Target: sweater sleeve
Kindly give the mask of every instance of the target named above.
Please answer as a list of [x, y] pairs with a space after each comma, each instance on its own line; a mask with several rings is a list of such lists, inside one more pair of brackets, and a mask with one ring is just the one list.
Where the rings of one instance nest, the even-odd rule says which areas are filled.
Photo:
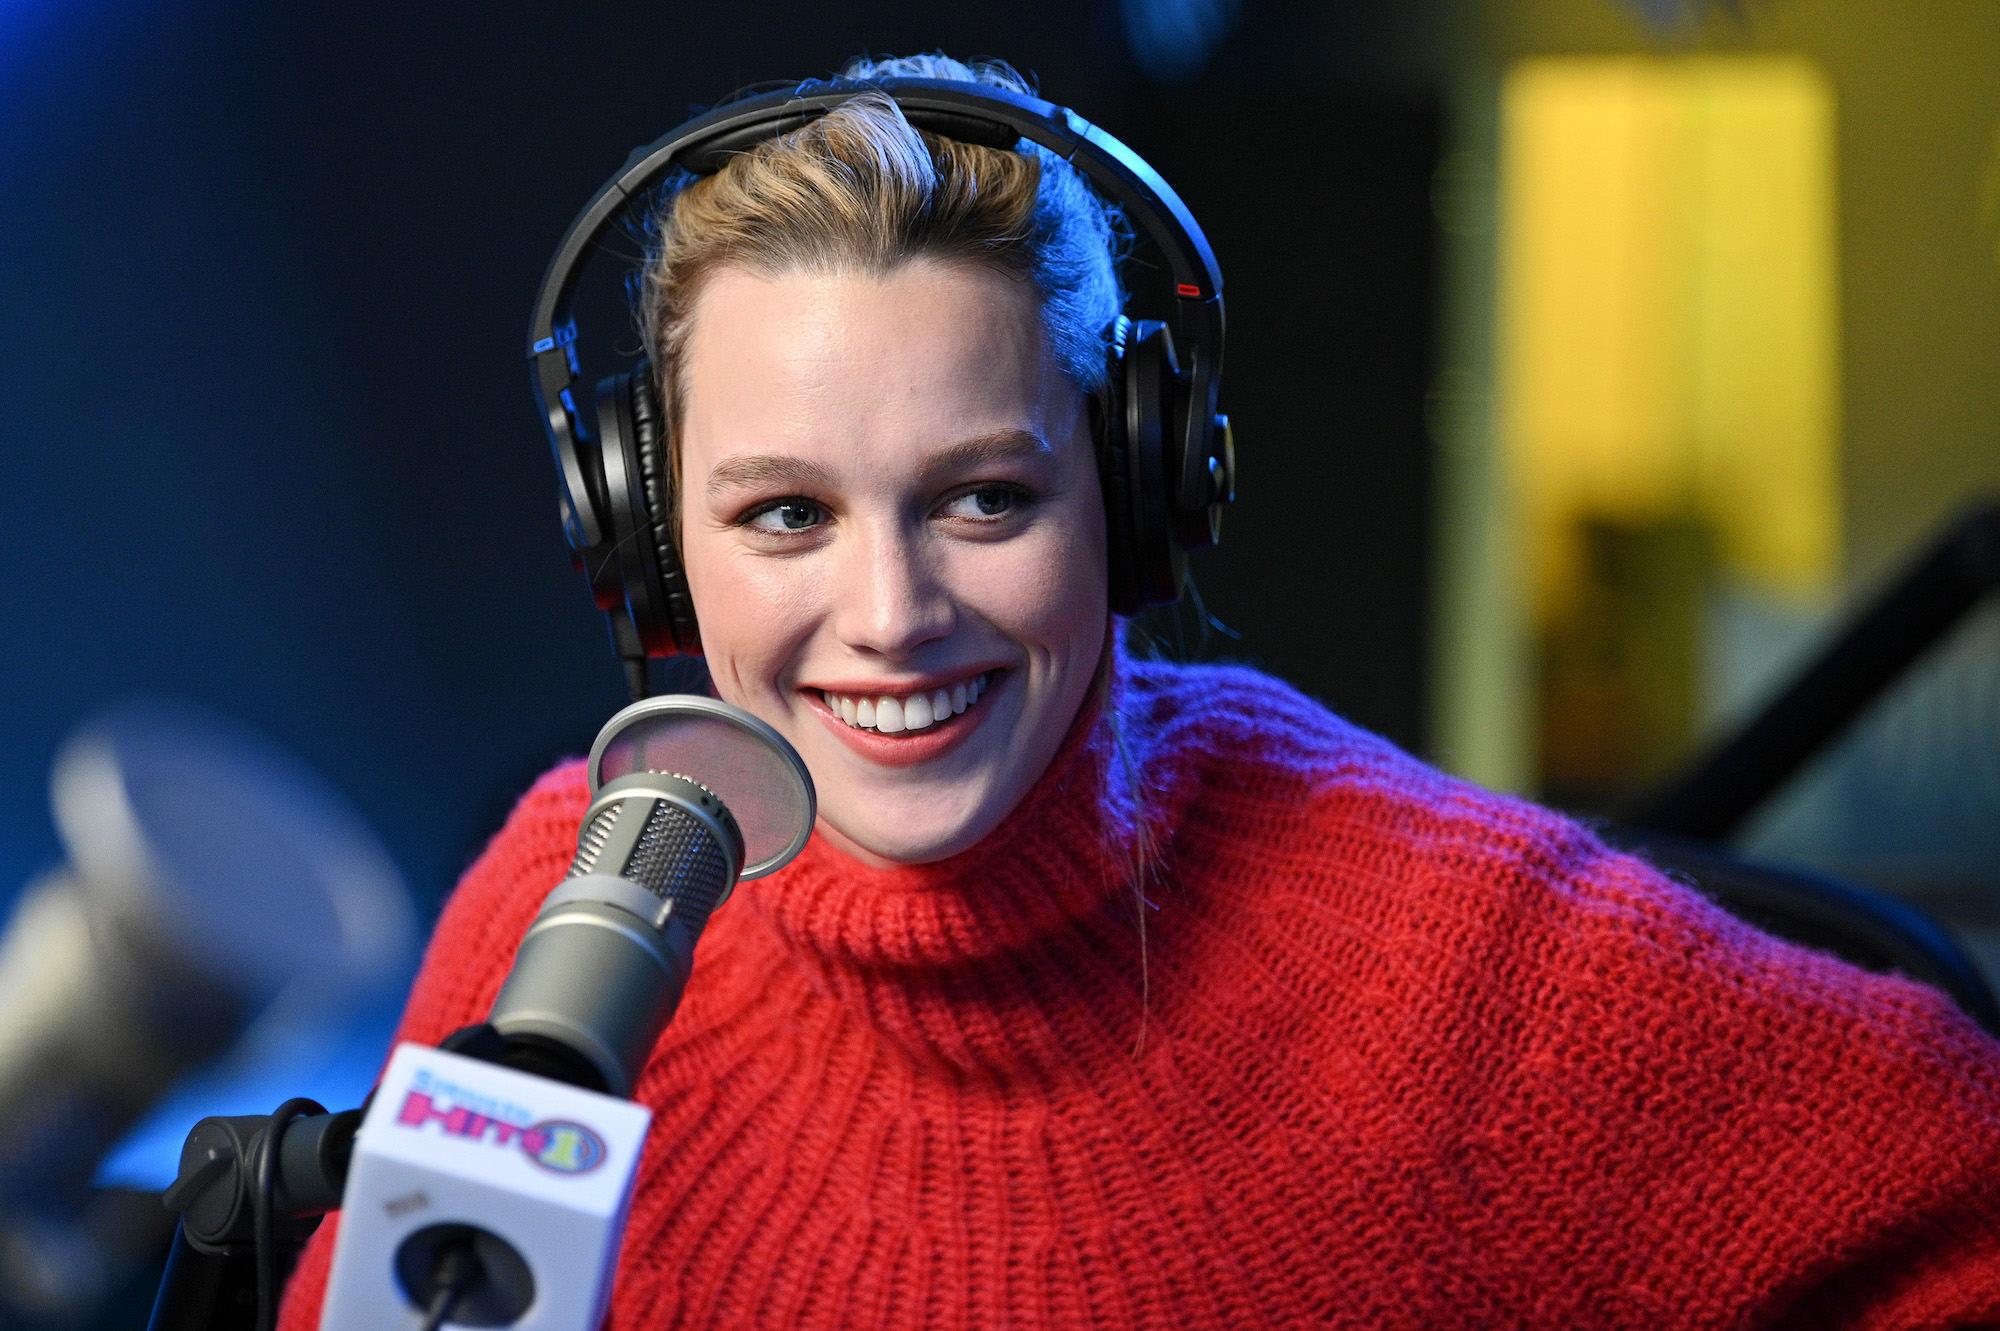
[[[394, 1040], [435, 1044], [454, 1030], [483, 1019], [503, 983], [518, 944], [543, 899], [569, 866], [588, 793], [582, 762], [570, 761], [546, 773], [517, 804], [502, 828], [462, 878], [441, 913]], [[287, 1286], [278, 1326], [284, 1331], [308, 1331], [318, 1323], [341, 1215], [331, 1214], [309, 1242]]]
[[[1574, 1181], [1587, 1188], [1623, 1167], [1633, 1184], [1629, 1231], [1648, 1257], [1650, 1298], [1735, 1287], [1749, 1325], [1902, 1329], [1989, 1326], [2000, 1320], [2000, 1049], [1940, 993], [1898, 976], [1879, 976], [1756, 931], [1643, 864], [1592, 845], [1573, 891], [1552, 913], [1593, 946], [1559, 961], [1566, 998], [1528, 1064], [1547, 1078], [1536, 1107], [1565, 1119], [1549, 1092], [1563, 1085], [1617, 1118], [1582, 1129], [1598, 1159]], [[1570, 1055], [1594, 1039], [1602, 1061], [1585, 1070]]]
[[[1324, 807], [1343, 845], [1404, 848], [1347, 861], [1379, 920], [1378, 956], [1355, 962], [1381, 987], [1380, 1072], [1399, 1112], [1427, 1120], [1415, 1136], [1439, 1152], [1431, 1176], [1456, 1183], [1425, 1202], [1444, 1216], [1437, 1249], [1461, 1270], [1545, 1272], [1523, 1286], [1539, 1303], [1573, 1297], [1568, 1324], [1866, 1328], [1870, 1331], [2000, 1325], [2000, 1047], [1936, 991], [1901, 977], [1876, 975], [1753, 930], [1696, 893], [1552, 813], [1407, 770], [1388, 782], [1352, 781]], [[1521, 1305], [1522, 1322], [1550, 1322]]]
[[1158, 898], [1156, 966], [1194, 977], [1160, 989], [1159, 1029], [1189, 1033], [1174, 1075], [1197, 1077], [1207, 1102], [1229, 1105], [1239, 1137], [1281, 1160], [1289, 1183], [1284, 1252], [1305, 1252], [1336, 1289], [1341, 1325], [1925, 1329], [2000, 1325], [2000, 1047], [1935, 990], [1766, 936], [1561, 815], [1451, 779], [1342, 721], [1280, 683], [1237, 668], [1136, 666], [1123, 720], [1172, 856]]

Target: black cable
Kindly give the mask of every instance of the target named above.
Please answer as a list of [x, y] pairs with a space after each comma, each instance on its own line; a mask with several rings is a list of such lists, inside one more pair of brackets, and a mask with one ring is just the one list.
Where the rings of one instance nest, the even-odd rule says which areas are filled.
[[438, 1283], [420, 1331], [439, 1331], [467, 1288], [482, 1272], [470, 1238], [447, 1244], [436, 1256], [434, 1270]]
[[280, 1147], [284, 1131], [293, 1120], [326, 1112], [317, 1102], [304, 1098], [293, 1098], [283, 1103], [271, 1117], [262, 1131], [262, 1149], [258, 1152], [256, 1186], [253, 1196], [254, 1241], [257, 1279], [258, 1331], [275, 1331], [277, 1302], [275, 1191]]

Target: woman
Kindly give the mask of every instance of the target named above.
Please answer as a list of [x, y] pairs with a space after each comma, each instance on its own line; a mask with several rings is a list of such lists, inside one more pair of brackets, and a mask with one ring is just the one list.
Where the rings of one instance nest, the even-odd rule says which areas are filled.
[[[1089, 419], [1118, 302], [1105, 212], [1053, 157], [920, 135], [885, 98], [862, 96], [681, 191], [645, 275], [645, 323], [674, 448], [679, 544], [717, 693], [775, 724], [807, 758], [821, 795], [819, 833], [790, 869], [745, 886], [709, 926], [686, 999], [637, 1088], [656, 1114], [621, 1261], [611, 1326], [1959, 1326], [2000, 1321], [2000, 1052], [1935, 993], [1766, 939], [1556, 815], [1449, 780], [1256, 672], [1132, 661], [1107, 610], [1105, 520]], [[539, 900], [567, 866], [587, 792], [574, 762], [541, 779], [458, 889], [440, 923], [401, 1034], [428, 1043], [485, 1015]], [[311, 1325], [332, 1247], [329, 1224], [292, 1281], [285, 1324]], [[998, 80], [1005, 75], [927, 59], [850, 69]]]

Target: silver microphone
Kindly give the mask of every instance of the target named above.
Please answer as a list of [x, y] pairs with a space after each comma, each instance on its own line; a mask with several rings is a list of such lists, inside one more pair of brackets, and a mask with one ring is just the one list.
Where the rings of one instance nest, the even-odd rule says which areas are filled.
[[806, 764], [776, 729], [739, 708], [703, 696], [669, 695], [641, 701], [619, 712], [600, 732], [588, 760], [591, 795], [570, 872], [545, 899], [487, 1020], [508, 1045], [503, 1061], [516, 1068], [628, 1098], [642, 1065], [681, 1000], [698, 940], [712, 911], [726, 900], [738, 880], [760, 877], [788, 864], [810, 837], [817, 800]]

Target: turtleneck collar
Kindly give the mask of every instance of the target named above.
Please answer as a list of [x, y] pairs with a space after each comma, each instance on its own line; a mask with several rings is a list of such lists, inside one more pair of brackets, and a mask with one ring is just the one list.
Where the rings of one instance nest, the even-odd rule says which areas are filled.
[[[980, 844], [941, 862], [881, 869], [863, 865], [816, 835], [788, 869], [739, 888], [741, 902], [834, 999], [911, 1052], [965, 1067], [1020, 1058], [1055, 1032], [1048, 1020], [1018, 1021], [1024, 1005], [1051, 1019], [1089, 989], [1096, 1022], [1125, 1032], [1113, 1040], [1129, 1051], [1138, 1009], [1109, 991], [1137, 990], [1137, 926], [1131, 894], [1141, 829], [1112, 719], [1124, 686], [1125, 662], [1114, 643], [1104, 687], [1092, 691], [1051, 764], [1020, 804]], [[1001, 1010], [1014, 1011], [1015, 1019], [996, 1021]]]
[[1136, 824], [1129, 794], [1121, 791], [1110, 709], [1115, 707], [1123, 673], [1114, 650], [1107, 687], [1092, 690], [1049, 766], [1016, 808], [980, 843], [941, 862], [877, 869], [849, 857], [816, 833], [795, 862], [781, 873], [753, 884], [755, 909], [790, 940], [841, 964], [872, 968], [921, 969], [979, 962], [1021, 949], [1101, 907], [1107, 895], [1130, 884]]

